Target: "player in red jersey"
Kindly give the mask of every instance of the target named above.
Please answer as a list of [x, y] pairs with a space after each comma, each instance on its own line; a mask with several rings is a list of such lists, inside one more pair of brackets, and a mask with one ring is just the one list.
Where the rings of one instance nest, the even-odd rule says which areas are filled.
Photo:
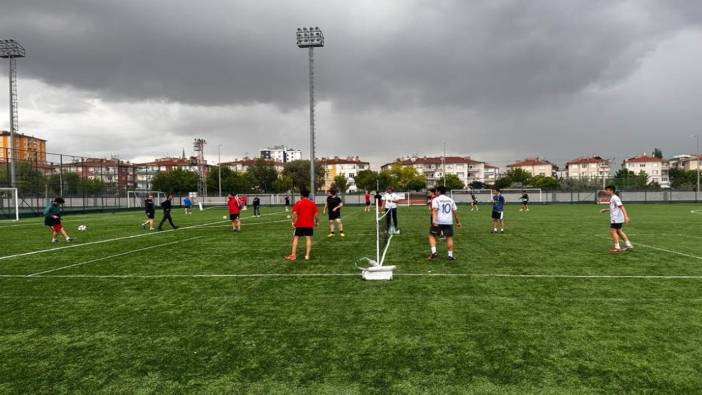
[[318, 226], [319, 222], [318, 215], [319, 211], [315, 203], [309, 199], [310, 192], [303, 189], [301, 192], [302, 199], [295, 203], [292, 209], [292, 226], [295, 230], [294, 236], [292, 242], [291, 254], [285, 258], [288, 260], [295, 261], [299, 238], [304, 236], [306, 240], [306, 245], [305, 260], [309, 260], [311, 250], [314, 228]]
[[239, 219], [242, 206], [243, 205], [238, 196], [230, 193], [228, 196], [228, 201], [227, 201], [229, 216], [232, 226], [232, 230], [235, 232], [240, 232], [240, 219]]

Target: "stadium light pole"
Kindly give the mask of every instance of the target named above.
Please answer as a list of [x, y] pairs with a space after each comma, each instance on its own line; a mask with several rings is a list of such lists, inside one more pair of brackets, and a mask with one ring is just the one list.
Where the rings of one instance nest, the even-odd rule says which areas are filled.
[[307, 48], [309, 56], [309, 102], [310, 108], [309, 112], [310, 124], [310, 191], [314, 200], [316, 190], [315, 185], [315, 121], [314, 79], [314, 47], [324, 47], [324, 37], [319, 27], [304, 27], [297, 29], [297, 46], [300, 48]]
[[10, 164], [10, 175], [11, 187], [16, 187], [15, 154], [15, 134], [18, 130], [18, 104], [17, 91], [16, 68], [16, 58], [22, 58], [26, 56], [25, 48], [13, 39], [0, 40], [0, 58], [5, 58], [9, 59], [9, 105], [10, 127], [10, 144], [8, 157]]
[[700, 139], [700, 135], [698, 134], [694, 136], [696, 137], [696, 146], [697, 156], [696, 160], [697, 174], [697, 193], [699, 196], [700, 190], [700, 161], [701, 157], [700, 152], [700, 144], [699, 146]]
[[218, 187], [219, 197], [222, 197], [222, 193], [221, 174], [221, 150], [222, 144], [219, 144], [218, 147]]

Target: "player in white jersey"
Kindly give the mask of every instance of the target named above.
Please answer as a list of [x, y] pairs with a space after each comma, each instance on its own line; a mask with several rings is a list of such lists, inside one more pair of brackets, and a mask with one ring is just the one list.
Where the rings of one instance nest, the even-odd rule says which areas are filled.
[[455, 260], [453, 253], [453, 235], [454, 231], [453, 226], [455, 220], [455, 225], [459, 228], [462, 226], [457, 213], [457, 206], [454, 200], [445, 195], [446, 189], [443, 185], [437, 188], [437, 195], [431, 200], [432, 214], [432, 223], [429, 236], [429, 242], [431, 253], [429, 260], [437, 259], [438, 255], [436, 245], [438, 236], [443, 234], [446, 240], [449, 260]]
[[[609, 207], [601, 210], [602, 213], [609, 212], [610, 216], [610, 235], [613, 242], [613, 246], [610, 250], [611, 253], [618, 253], [626, 250], [630, 250], [634, 248], [627, 236], [622, 229], [624, 224], [631, 222], [627, 211], [618, 195], [615, 193], [616, 189], [614, 185], [610, 185], [605, 188], [606, 193], [609, 195]], [[624, 240], [624, 248], [621, 248], [620, 244], [620, 240]]]

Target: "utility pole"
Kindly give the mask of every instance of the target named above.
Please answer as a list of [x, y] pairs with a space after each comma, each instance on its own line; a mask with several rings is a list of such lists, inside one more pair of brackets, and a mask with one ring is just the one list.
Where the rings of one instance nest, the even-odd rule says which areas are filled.
[[221, 150], [222, 144], [219, 144], [218, 147], [218, 187], [219, 197], [222, 197], [222, 191], [221, 172]]
[[16, 58], [21, 58], [26, 56], [26, 51], [19, 43], [14, 40], [10, 39], [8, 40], [0, 40], [0, 58], [5, 58], [9, 59], [9, 106], [10, 128], [10, 135], [9, 154], [7, 158], [10, 163], [10, 179], [11, 187], [16, 187], [16, 160], [17, 154], [15, 144], [15, 134], [19, 131], [18, 122], [18, 104], [17, 89], [16, 66]]

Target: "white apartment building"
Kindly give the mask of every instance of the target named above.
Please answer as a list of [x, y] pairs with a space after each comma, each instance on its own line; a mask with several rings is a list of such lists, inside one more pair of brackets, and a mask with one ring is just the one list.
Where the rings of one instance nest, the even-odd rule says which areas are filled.
[[291, 161], [300, 160], [302, 159], [302, 150], [297, 150], [283, 145], [281, 146], [275, 146], [260, 150], [260, 158], [261, 158], [275, 162], [279, 162], [284, 163]]
[[348, 179], [348, 192], [357, 192], [358, 189], [355, 183], [355, 177], [360, 171], [369, 170], [370, 168], [370, 163], [365, 161], [360, 160], [358, 156], [342, 158], [338, 157], [328, 158], [321, 158], [319, 161], [325, 169], [325, 173], [324, 184], [322, 188], [325, 191], [330, 189], [336, 176], [341, 175]]
[[680, 155], [677, 155], [668, 160], [668, 164], [669, 168], [674, 168], [683, 170], [687, 171], [692, 170], [696, 171], [700, 166], [700, 161], [702, 160], [702, 156], [684, 154]]
[[597, 156], [591, 156], [589, 157], [583, 157], [577, 158], [566, 163], [566, 178], [596, 180], [605, 178], [610, 176], [610, 161]]
[[[157, 159], [151, 162], [143, 163], [134, 165], [136, 182], [136, 188], [140, 190], [147, 190], [151, 189], [151, 180], [158, 172], [165, 172], [177, 169], [189, 170], [198, 173], [200, 172], [200, 166], [197, 157], [192, 157], [188, 158], [182, 157], [166, 157]], [[204, 177], [207, 177], [207, 173], [208, 169], [206, 159], [203, 164], [205, 171]]]
[[383, 165], [380, 170], [389, 170], [393, 165], [398, 164], [404, 167], [409, 166], [414, 167], [418, 173], [426, 177], [428, 185], [434, 185], [446, 174], [456, 175], [466, 186], [475, 181], [483, 183], [493, 183], [499, 176], [499, 168], [488, 164], [484, 162], [474, 160], [469, 157], [451, 156], [445, 157], [411, 157], [399, 159], [397, 161]]
[[510, 169], [515, 169], [520, 168], [534, 176], [540, 175], [550, 177], [556, 176], [556, 172], [558, 171], [558, 167], [552, 163], [546, 160], [536, 157], [538, 158], [529, 158], [522, 160], [517, 161], [514, 163], [507, 166]]
[[662, 188], [670, 188], [670, 183], [668, 175], [668, 162], [660, 158], [644, 154], [643, 155], [632, 157], [625, 160], [622, 165], [625, 169], [637, 174], [642, 172], [648, 175], [649, 181], [658, 183]]
[[[222, 162], [221, 165], [230, 169], [235, 172], [242, 173], [247, 172], [250, 166], [255, 163], [259, 159], [254, 159], [246, 157], [246, 158], [236, 160], [227, 162]], [[266, 160], [267, 163], [272, 165], [275, 169], [278, 174], [282, 173], [284, 167], [284, 163], [279, 161]]]

